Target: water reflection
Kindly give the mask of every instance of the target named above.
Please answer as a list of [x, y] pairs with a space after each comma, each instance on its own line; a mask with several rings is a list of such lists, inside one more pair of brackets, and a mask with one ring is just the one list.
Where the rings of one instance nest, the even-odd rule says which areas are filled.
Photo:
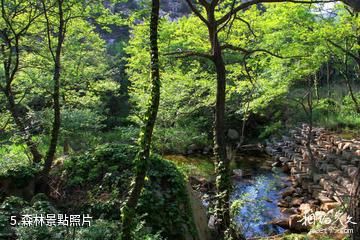
[[[283, 216], [277, 204], [281, 197], [281, 191], [284, 187], [284, 183], [288, 186], [289, 182], [284, 182], [285, 175], [278, 169], [271, 169], [264, 167], [268, 159], [261, 157], [250, 163], [246, 157], [241, 157], [237, 162], [241, 163], [242, 167], [245, 167], [245, 171], [251, 171], [252, 173], [251, 177], [247, 179], [234, 180], [234, 189], [231, 197], [234, 219], [237, 225], [246, 238], [259, 237], [264, 237], [283, 233], [286, 229], [274, 225], [268, 223], [275, 219], [281, 219]], [[247, 167], [251, 169], [246, 169]]]

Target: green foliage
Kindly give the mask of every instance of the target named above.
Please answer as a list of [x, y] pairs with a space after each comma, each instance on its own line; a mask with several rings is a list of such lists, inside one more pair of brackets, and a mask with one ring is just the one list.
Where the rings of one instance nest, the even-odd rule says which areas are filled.
[[13, 216], [19, 216], [20, 212], [21, 212], [22, 208], [26, 206], [26, 202], [20, 198], [12, 196], [11, 197], [7, 197], [2, 203], [0, 206], [0, 238], [4, 239], [8, 239], [13, 236], [15, 235], [15, 230], [14, 228], [10, 226], [10, 217]]
[[286, 235], [284, 236], [284, 240], [307, 240], [310, 238], [305, 234], [289, 234], [291, 235]]
[[120, 234], [119, 233], [119, 224], [114, 221], [108, 221], [101, 219], [97, 219], [99, 220], [94, 221], [92, 225], [90, 227], [82, 229], [77, 233], [76, 240], [84, 239], [93, 240], [119, 239]]
[[[119, 221], [99, 219], [92, 221], [90, 227], [83, 227], [79, 228], [73, 227], [68, 228], [56, 226], [57, 227], [39, 226], [24, 226], [20, 225], [15, 227], [10, 227], [10, 216], [16, 216], [18, 217], [25, 214], [36, 215], [53, 213], [57, 214], [60, 212], [51, 205], [43, 195], [37, 195], [32, 200], [33, 204], [30, 206], [20, 198], [14, 197], [8, 197], [0, 206], [0, 239], [9, 239], [15, 237], [20, 240], [46, 240], [50, 239], [79, 240], [85, 239], [90, 240], [121, 240], [121, 230]], [[139, 219], [138, 223], [134, 231], [134, 239], [139, 240], [162, 240], [159, 233], [154, 234], [150, 233], [143, 220]]]
[[146, 213], [144, 219], [153, 229], [156, 232], [160, 231], [165, 238], [172, 239], [183, 239], [185, 234], [187, 233], [193, 236], [195, 235], [194, 223], [193, 223], [190, 205], [184, 181], [184, 176], [179, 172], [174, 164], [164, 160], [157, 156], [153, 156], [150, 162], [150, 166], [148, 172], [144, 189], [141, 195], [137, 209], [138, 213]]
[[7, 171], [3, 173], [0, 177], [8, 179], [15, 184], [18, 188], [24, 187], [28, 184], [30, 180], [34, 179], [34, 178], [40, 170], [39, 167], [35, 167], [31, 165], [15, 165], [13, 168], [7, 169]]
[[[332, 100], [334, 99], [326, 98], [322, 98], [324, 99], [321, 99], [315, 103], [314, 110], [315, 114], [319, 114], [319, 118], [321, 116], [327, 116], [332, 113], [337, 112], [341, 109], [340, 108], [336, 101]], [[314, 116], [315, 119], [318, 116]]]
[[130, 126], [122, 127], [117, 127], [113, 129], [110, 131], [105, 132], [101, 134], [101, 141], [104, 143], [110, 143], [129, 144], [133, 144], [137, 141], [139, 134], [139, 128], [131, 125]]
[[210, 180], [210, 177], [213, 176], [214, 170], [214, 166], [213, 161], [209, 158], [205, 157], [185, 156], [187, 157], [180, 155], [166, 155], [165, 158], [166, 159], [174, 163], [179, 170], [185, 175], [188, 177], [193, 176], [197, 176], [204, 177]]
[[0, 176], [6, 175], [8, 170], [13, 171], [22, 166], [27, 166], [29, 165], [29, 161], [27, 156], [24, 150], [27, 147], [23, 144], [22, 144], [15, 140], [15, 144], [11, 144], [7, 145], [7, 144], [0, 145]]
[[182, 154], [186, 153], [187, 148], [193, 143], [201, 148], [203, 148], [210, 145], [209, 137], [207, 133], [201, 133], [198, 127], [188, 124], [190, 125], [183, 126], [177, 125], [173, 127], [165, 128], [157, 128], [154, 134], [154, 146], [158, 152], [165, 153], [175, 153]]
[[[207, 140], [199, 126], [212, 120], [208, 118], [203, 119], [203, 113], [208, 112], [215, 99], [213, 79], [214, 76], [211, 68], [209, 62], [202, 59], [176, 59], [172, 56], [165, 56], [165, 53], [190, 50], [204, 50], [208, 48], [205, 28], [198, 26], [202, 26], [197, 18], [193, 17], [184, 17], [175, 22], [168, 21], [164, 19], [161, 21], [159, 33], [160, 69], [161, 77], [161, 93], [160, 106], [154, 133], [155, 145], [160, 152], [171, 150], [175, 152], [181, 152], [192, 140], [197, 141], [202, 139], [203, 145]], [[130, 95], [130, 102], [134, 105], [133, 113], [130, 117], [135, 122], [142, 124], [143, 118], [149, 98], [150, 87], [148, 62], [150, 62], [150, 56], [148, 53], [148, 44], [146, 36], [148, 35], [148, 22], [134, 26], [129, 44], [125, 50], [129, 56], [128, 61], [127, 73], [131, 82]], [[210, 131], [207, 127], [204, 132], [207, 136]]]
[[264, 129], [258, 137], [264, 139], [270, 137], [271, 135], [275, 135], [279, 133], [280, 129], [283, 127], [281, 121], [276, 121], [278, 122], [272, 123], [264, 128]]
[[[57, 227], [49, 227], [45, 225], [41, 226], [25, 226], [21, 225], [16, 228], [16, 234], [19, 240], [31, 240], [35, 239], [39, 240], [56, 239], [63, 239], [66, 232], [66, 228], [55, 226]], [[55, 208], [49, 201], [35, 201], [31, 207], [26, 207], [22, 209], [21, 214], [24, 215], [28, 214], [33, 216], [37, 214], [39, 215], [42, 214], [45, 216], [47, 214], [56, 214], [59, 212]]]
[[[121, 202], [125, 196], [121, 195], [128, 190], [132, 176], [133, 161], [137, 152], [137, 148], [126, 144], [105, 144], [81, 155], [67, 159], [64, 163], [64, 170], [66, 174], [67, 184], [70, 189], [80, 187], [88, 189], [88, 200], [83, 204], [82, 208], [86, 209], [95, 217], [100, 217], [104, 219], [118, 219]], [[152, 233], [161, 232], [161, 236], [178, 239], [183, 235], [185, 231], [194, 235], [194, 231], [191, 212], [184, 181], [185, 177], [178, 171], [175, 165], [156, 156], [152, 156], [150, 162], [150, 167], [147, 175], [145, 187], [142, 193], [137, 210], [139, 216], [146, 214], [143, 218], [146, 227], [150, 227]], [[95, 186], [89, 189], [89, 184]], [[100, 224], [99, 228], [103, 229]], [[105, 233], [108, 231], [104, 229]]]
[[[355, 112], [355, 104], [353, 100], [349, 94], [343, 98], [341, 111], [344, 113], [355, 116], [358, 115], [359, 118], [360, 116], [359, 117], [360, 114]], [[355, 93], [354, 97], [356, 98], [358, 103], [360, 103], [360, 93]]]
[[[84, 239], [91, 240], [121, 240], [121, 230], [120, 226], [119, 221], [110, 221], [102, 219], [97, 219], [99, 220], [95, 220], [91, 226], [87, 228], [82, 228], [76, 232], [75, 240], [80, 240]], [[162, 238], [159, 233], [153, 234], [146, 229], [145, 222], [137, 218], [137, 225], [133, 232], [133, 236], [134, 240], [161, 240]]]
[[90, 182], [94, 183], [99, 181], [103, 178], [105, 174], [111, 171], [112, 173], [119, 172], [126, 175], [125, 173], [131, 171], [131, 161], [135, 158], [136, 152], [136, 148], [130, 145], [120, 144], [119, 145], [113, 144], [106, 144], [99, 146], [92, 151], [87, 152], [78, 156], [75, 156], [69, 159], [65, 160], [64, 165], [64, 169], [66, 173], [68, 181], [67, 182], [68, 186], [81, 186]]

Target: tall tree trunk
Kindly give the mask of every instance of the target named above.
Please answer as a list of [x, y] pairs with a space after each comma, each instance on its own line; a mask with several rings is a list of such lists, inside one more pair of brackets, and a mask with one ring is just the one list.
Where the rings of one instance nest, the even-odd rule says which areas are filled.
[[313, 140], [313, 130], [312, 132], [313, 126], [313, 105], [312, 88], [312, 84], [311, 77], [309, 77], [308, 82], [308, 92], [306, 97], [307, 104], [307, 111], [305, 106], [303, 106], [304, 109], [307, 114], [308, 121], [307, 138], [306, 143], [306, 147], [308, 154], [309, 166], [310, 164], [309, 171], [309, 175], [312, 177], [316, 172], [316, 168], [314, 156], [311, 148], [311, 144]]
[[50, 30], [50, 25], [48, 17], [46, 7], [43, 1], [44, 12], [47, 23], [47, 28], [49, 51], [50, 51], [54, 61], [53, 80], [53, 107], [54, 117], [52, 125], [52, 129], [50, 139], [50, 144], [46, 153], [44, 165], [43, 169], [38, 178], [37, 191], [42, 192], [48, 193], [49, 190], [48, 185], [49, 183], [48, 178], [55, 155], [60, 131], [61, 124], [60, 95], [60, 87], [61, 65], [61, 54], [64, 40], [65, 36], [65, 22], [63, 8], [63, 0], [57, 0], [58, 8], [59, 25], [57, 37], [57, 43], [55, 53], [53, 51], [51, 43]]
[[150, 25], [150, 44], [151, 66], [151, 85], [152, 83], [150, 104], [148, 107], [146, 115], [145, 124], [141, 132], [140, 139], [140, 151], [136, 159], [135, 166], [135, 178], [130, 191], [129, 196], [122, 209], [123, 240], [128, 240], [132, 239], [131, 231], [134, 226], [135, 209], [139, 199], [141, 191], [144, 185], [145, 177], [149, 163], [152, 135], [158, 111], [160, 98], [160, 78], [159, 69], [158, 38], [159, 9], [160, 5], [159, 0], [152, 0], [152, 5]]
[[353, 187], [352, 195], [350, 205], [350, 209], [349, 216], [351, 216], [352, 217], [351, 222], [357, 223], [358, 224], [353, 224], [349, 223], [348, 229], [353, 229], [353, 233], [351, 235], [351, 239], [354, 240], [360, 240], [360, 167], [359, 165], [357, 175], [354, 180]]
[[315, 93], [317, 100], [320, 100], [319, 90], [318, 88], [319, 84], [318, 73], [316, 72], [314, 76], [314, 83]]
[[223, 59], [221, 46], [218, 39], [217, 28], [215, 20], [214, 11], [209, 11], [208, 16], [209, 24], [208, 29], [214, 65], [215, 65], [217, 79], [216, 98], [216, 103], [214, 123], [214, 146], [215, 168], [216, 177], [217, 199], [215, 211], [216, 223], [216, 227], [219, 235], [218, 238], [223, 239], [225, 236], [230, 235], [230, 208], [229, 204], [231, 187], [231, 182], [229, 170], [229, 161], [227, 158], [226, 150], [225, 133], [224, 129], [225, 127], [225, 118], [226, 84], [226, 71], [225, 64]]
[[327, 89], [327, 96], [330, 100], [331, 97], [330, 84], [330, 65], [329, 60], [326, 65], [326, 73]]

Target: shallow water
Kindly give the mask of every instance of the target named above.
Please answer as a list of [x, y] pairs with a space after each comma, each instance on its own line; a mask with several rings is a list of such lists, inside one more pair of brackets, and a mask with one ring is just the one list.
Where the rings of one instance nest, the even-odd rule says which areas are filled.
[[[281, 219], [283, 215], [280, 210], [277, 204], [281, 197], [281, 192], [284, 187], [291, 184], [287, 181], [287, 176], [278, 169], [273, 169], [269, 166], [272, 162], [270, 156], [258, 154], [235, 156], [231, 162], [231, 169], [241, 169], [246, 177], [242, 179], [233, 179], [233, 191], [231, 197], [232, 204], [237, 204], [238, 207], [234, 219], [241, 232], [247, 238], [260, 237], [264, 237], [283, 233], [285, 229], [267, 223], [275, 219]], [[201, 167], [206, 163], [212, 163], [209, 158], [200, 158], [185, 156], [169, 155], [165, 157], [174, 162], [179, 166], [186, 165], [188, 169], [191, 165], [190, 174], [195, 175], [206, 176], [213, 173], [213, 167]], [[202, 198], [204, 207], [208, 207], [210, 203], [208, 198]], [[205, 172], [203, 168], [207, 170]]]
[[286, 175], [278, 169], [270, 169], [265, 166], [269, 158], [263, 156], [255, 157], [248, 157], [244, 156], [237, 160], [237, 166], [241, 165], [244, 171], [251, 171], [251, 177], [247, 179], [234, 180], [234, 187], [231, 199], [233, 206], [237, 206], [236, 208], [235, 221], [240, 230], [246, 238], [259, 237], [264, 237], [277, 234], [282, 234], [285, 230], [282, 228], [268, 223], [275, 219], [279, 219], [283, 216], [277, 204], [281, 197], [281, 189], [290, 184], [286, 181]]

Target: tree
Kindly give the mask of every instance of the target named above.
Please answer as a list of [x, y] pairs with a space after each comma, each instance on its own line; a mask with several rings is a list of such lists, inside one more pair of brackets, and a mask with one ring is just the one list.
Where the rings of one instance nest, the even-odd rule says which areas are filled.
[[337, 68], [344, 79], [349, 92], [350, 97], [354, 104], [354, 110], [358, 113], [360, 113], [360, 106], [357, 97], [352, 88], [352, 82], [358, 78], [354, 77], [360, 73], [360, 52], [357, 50], [360, 42], [360, 24], [357, 12], [344, 5], [339, 5], [335, 10], [334, 14], [338, 15], [338, 19], [330, 18], [326, 18], [321, 21], [318, 28], [314, 31], [318, 31], [320, 36], [323, 38], [327, 45], [329, 54], [331, 54], [338, 64]]
[[[105, 113], [106, 109], [101, 106], [100, 99], [105, 92], [118, 88], [116, 84], [109, 81], [111, 77], [108, 71], [105, 56], [105, 44], [94, 31], [95, 27], [90, 25], [86, 17], [92, 15], [91, 9], [78, 1], [44, 0], [38, 3], [31, 1], [6, 1], [1, 1], [0, 38], [1, 48], [0, 57], [4, 64], [0, 70], [1, 75], [0, 88], [0, 99], [6, 103], [0, 113], [2, 117], [11, 113], [11, 118], [8, 118], [7, 129], [15, 137], [20, 136], [30, 153], [29, 159], [33, 166], [44, 167], [37, 178], [38, 185], [36, 190], [47, 193], [46, 186], [48, 182], [47, 177], [56, 154], [56, 148], [63, 135], [60, 129], [66, 127], [61, 122], [60, 114], [63, 109], [67, 109], [66, 114], [73, 112], [80, 108], [87, 108], [93, 110], [92, 115]], [[65, 31], [67, 36], [67, 41], [65, 41]]]
[[16, 97], [13, 88], [13, 84], [18, 73], [21, 62], [21, 47], [20, 43], [27, 34], [29, 30], [33, 30], [33, 23], [43, 14], [37, 7], [35, 3], [31, 1], [20, 1], [16, 4], [2, 0], [1, 3], [1, 19], [2, 17], [1, 26], [1, 57], [3, 61], [3, 81], [1, 81], [0, 89], [6, 97], [8, 109], [18, 128], [21, 132], [24, 140], [31, 153], [35, 163], [39, 163], [42, 159], [42, 155], [38, 149], [36, 144], [33, 139], [32, 133], [30, 132], [26, 122], [25, 112], [21, 105], [16, 102]]
[[150, 50], [151, 62], [150, 66], [151, 70], [151, 81], [152, 85], [151, 92], [151, 97], [146, 115], [145, 116], [145, 125], [144, 125], [140, 135], [140, 151], [136, 157], [135, 176], [129, 195], [122, 209], [122, 215], [123, 237], [126, 240], [132, 239], [131, 231], [133, 227], [133, 220], [135, 216], [135, 210], [143, 187], [148, 166], [149, 165], [152, 135], [158, 111], [160, 98], [160, 82], [159, 65], [158, 42], [158, 33], [159, 11], [160, 5], [159, 0], [152, 0], [150, 27]]
[[[252, 6], [260, 3], [275, 2], [313, 3], [325, 1], [298, 1], [276, 0], [257, 0], [237, 3], [237, 1], [224, 1], [213, 0], [209, 2], [204, 0], [199, 0], [194, 2], [190, 0], [186, 0], [193, 13], [201, 20], [208, 30], [208, 39], [211, 46], [210, 53], [190, 53], [184, 50], [184, 54], [204, 57], [210, 59], [213, 63], [215, 67], [217, 81], [215, 114], [214, 125], [214, 143], [215, 169], [217, 177], [216, 181], [217, 193], [217, 203], [215, 213], [217, 219], [216, 223], [220, 238], [231, 236], [230, 229], [229, 196], [230, 196], [231, 183], [229, 173], [229, 161], [227, 158], [225, 148], [225, 138], [224, 129], [225, 123], [226, 71], [226, 67], [223, 55], [223, 50], [227, 49], [240, 52], [246, 55], [254, 53], [259, 51], [271, 54], [267, 49], [249, 49], [222, 43], [219, 34], [227, 28], [231, 29], [231, 25], [235, 20], [242, 21], [237, 16], [238, 13]], [[204, 17], [203, 13], [207, 14]]]
[[60, 88], [61, 66], [61, 57], [64, 39], [65, 39], [66, 25], [66, 20], [64, 16], [64, 12], [63, 8], [64, 0], [56, 0], [57, 10], [57, 18], [58, 24], [57, 28], [58, 30], [56, 34], [57, 38], [55, 49], [55, 52], [53, 48], [52, 41], [51, 32], [54, 27], [51, 23], [48, 14], [47, 6], [44, 0], [42, 2], [42, 4], [45, 18], [46, 22], [46, 32], [48, 43], [48, 47], [54, 64], [53, 73], [53, 90], [52, 94], [53, 98], [53, 110], [54, 114], [52, 127], [50, 140], [50, 144], [47, 151], [44, 162], [44, 166], [42, 172], [38, 178], [38, 187], [37, 191], [42, 192], [48, 193], [49, 189], [47, 185], [49, 183], [48, 178], [47, 180], [54, 158], [58, 142], [61, 124]]

